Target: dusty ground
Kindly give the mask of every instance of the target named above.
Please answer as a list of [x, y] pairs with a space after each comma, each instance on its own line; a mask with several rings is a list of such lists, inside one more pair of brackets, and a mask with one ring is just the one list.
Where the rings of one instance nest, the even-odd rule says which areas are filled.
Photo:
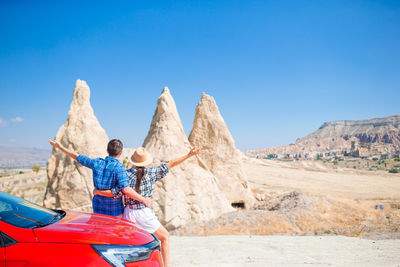
[[332, 164], [325, 164], [321, 162], [311, 161], [282, 162], [271, 160], [259, 160], [251, 159], [245, 161], [244, 165], [250, 183], [253, 189], [259, 189], [260, 191], [273, 189], [296, 190], [312, 194], [321, 195], [329, 195], [354, 199], [391, 200], [400, 200], [400, 174], [391, 174], [386, 171], [368, 171], [356, 170], [348, 168], [337, 168], [332, 166]]
[[172, 236], [171, 241], [171, 266], [177, 267], [184, 266], [228, 266], [232, 267], [255, 266], [349, 266], [400, 266], [400, 239], [380, 240], [363, 239], [339, 236], [224, 236], [194, 237], [180, 237]]

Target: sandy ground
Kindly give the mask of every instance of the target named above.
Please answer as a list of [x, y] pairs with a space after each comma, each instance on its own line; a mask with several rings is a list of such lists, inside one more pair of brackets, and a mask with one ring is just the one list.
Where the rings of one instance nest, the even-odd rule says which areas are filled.
[[387, 172], [379, 171], [369, 172], [343, 168], [332, 168], [331, 165], [313, 161], [285, 162], [281, 162], [270, 160], [247, 160], [244, 165], [250, 184], [253, 189], [257, 188], [261, 189], [280, 189], [299, 190], [307, 193], [321, 195], [331, 195], [354, 199], [385, 199], [400, 200], [400, 174], [391, 174]]
[[377, 240], [353, 238], [340, 236], [219, 236], [197, 237], [183, 237], [171, 236], [171, 266], [241, 266], [331, 266], [400, 266], [400, 239]]

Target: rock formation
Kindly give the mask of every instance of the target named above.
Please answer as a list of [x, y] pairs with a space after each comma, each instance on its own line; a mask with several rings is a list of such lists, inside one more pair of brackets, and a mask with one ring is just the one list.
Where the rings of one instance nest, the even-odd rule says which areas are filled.
[[247, 176], [243, 170], [242, 158], [242, 154], [235, 146], [234, 140], [223, 118], [220, 113], [217, 105], [213, 97], [203, 93], [200, 101], [197, 106], [192, 130], [189, 137], [190, 143], [194, 146], [201, 148], [200, 156], [213, 174], [216, 176], [220, 187], [228, 200], [234, 205], [241, 206], [242, 204], [246, 208], [250, 208], [254, 201], [254, 199], [248, 183]]
[[[219, 188], [214, 175], [212, 175], [202, 163], [200, 158], [196, 156], [189, 159], [171, 170], [167, 176], [156, 184], [156, 188], [153, 197], [153, 205], [155, 212], [163, 225], [169, 230], [173, 230], [190, 222], [215, 218], [225, 212], [233, 211], [224, 195]], [[165, 87], [157, 103], [157, 107], [154, 114], [150, 129], [143, 145], [154, 157], [154, 164], [159, 164], [181, 156], [187, 153], [191, 147], [183, 129], [180, 118], [177, 111], [175, 103], [167, 87]]]
[[[52, 208], [72, 209], [90, 211], [93, 186], [92, 171], [73, 160], [58, 149], [53, 149], [52, 154], [49, 159], [47, 171], [48, 183], [44, 200], [44, 206]], [[78, 79], [73, 94], [73, 98], [66, 123], [60, 127], [55, 139], [67, 148], [79, 153], [93, 158], [105, 156], [108, 141], [108, 137], [95, 116], [92, 108], [90, 104], [90, 90], [86, 82]]]

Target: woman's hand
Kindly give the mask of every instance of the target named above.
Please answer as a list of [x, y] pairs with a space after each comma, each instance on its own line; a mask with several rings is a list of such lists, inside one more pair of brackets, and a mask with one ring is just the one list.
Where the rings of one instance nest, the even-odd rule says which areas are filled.
[[168, 163], [168, 169], [170, 169], [180, 164], [192, 156], [197, 155], [201, 149], [194, 147], [189, 151], [189, 153], [179, 158], [172, 160]]
[[188, 154], [189, 156], [190, 157], [198, 154], [200, 150], [200, 148], [193, 147]]
[[150, 198], [145, 197], [143, 201], [143, 204], [149, 208], [151, 209], [152, 207], [152, 203]]

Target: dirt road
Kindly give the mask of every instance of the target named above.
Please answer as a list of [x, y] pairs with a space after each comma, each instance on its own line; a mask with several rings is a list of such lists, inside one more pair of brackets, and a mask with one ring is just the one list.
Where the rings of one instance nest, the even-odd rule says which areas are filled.
[[400, 266], [400, 240], [377, 240], [353, 238], [340, 236], [222, 236], [192, 237], [181, 237], [171, 236], [171, 266], [177, 267], [190, 266], [205, 266], [232, 267], [257, 266], [261, 267], [270, 266], [376, 266]]

